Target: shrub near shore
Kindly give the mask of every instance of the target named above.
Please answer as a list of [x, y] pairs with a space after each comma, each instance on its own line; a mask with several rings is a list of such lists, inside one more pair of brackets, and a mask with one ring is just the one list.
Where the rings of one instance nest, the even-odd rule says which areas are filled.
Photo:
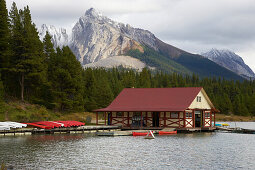
[[[95, 122], [96, 116], [94, 113], [88, 112], [65, 113], [56, 112], [47, 109], [43, 106], [37, 105], [19, 101], [10, 101], [8, 102], [1, 102], [0, 105], [0, 121], [7, 121], [26, 122], [41, 121], [50, 120], [54, 121], [55, 120], [74, 120], [82, 122], [84, 122], [87, 124], [92, 124]], [[100, 114], [100, 118], [102, 117]]]

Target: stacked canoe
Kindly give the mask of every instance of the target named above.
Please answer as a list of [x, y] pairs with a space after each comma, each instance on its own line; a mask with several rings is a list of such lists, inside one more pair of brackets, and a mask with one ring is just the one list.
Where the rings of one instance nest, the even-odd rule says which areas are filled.
[[39, 121], [41, 122], [25, 123], [28, 125], [33, 126], [44, 129], [48, 129], [68, 127], [76, 127], [83, 126], [86, 124], [81, 122], [75, 121]]
[[18, 128], [22, 128], [27, 127], [27, 124], [20, 123], [16, 122], [7, 121], [5, 122], [0, 122], [0, 130], [9, 130]]

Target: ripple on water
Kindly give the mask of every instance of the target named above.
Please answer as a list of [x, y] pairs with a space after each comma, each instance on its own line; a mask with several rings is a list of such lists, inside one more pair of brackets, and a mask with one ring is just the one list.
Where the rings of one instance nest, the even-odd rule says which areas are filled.
[[0, 162], [4, 161], [7, 165], [11, 165], [18, 169], [109, 169], [255, 169], [255, 135], [224, 133], [196, 133], [192, 134], [181, 134], [170, 136], [158, 136], [153, 140], [147, 140], [142, 137], [134, 137], [130, 136], [118, 137], [88, 137], [82, 134], [66, 135], [39, 135], [15, 137], [10, 137], [0, 138]]

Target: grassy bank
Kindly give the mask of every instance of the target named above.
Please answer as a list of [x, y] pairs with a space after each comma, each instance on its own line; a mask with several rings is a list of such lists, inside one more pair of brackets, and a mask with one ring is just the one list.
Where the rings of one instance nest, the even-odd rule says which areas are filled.
[[255, 121], [255, 117], [247, 116], [230, 115], [221, 114], [216, 114], [216, 121], [221, 122], [229, 121], [244, 122], [248, 122]]
[[[88, 112], [69, 113], [65, 113], [55, 112], [51, 110], [49, 110], [42, 106], [38, 105], [31, 104], [26, 102], [22, 102], [17, 100], [10, 100], [12, 101], [4, 102], [0, 102], [0, 121], [7, 121], [28, 122], [41, 121], [48, 120], [52, 121], [57, 120], [74, 120], [84, 122], [87, 124], [91, 124], [95, 123], [96, 114]], [[101, 114], [99, 118], [103, 117], [102, 116]]]

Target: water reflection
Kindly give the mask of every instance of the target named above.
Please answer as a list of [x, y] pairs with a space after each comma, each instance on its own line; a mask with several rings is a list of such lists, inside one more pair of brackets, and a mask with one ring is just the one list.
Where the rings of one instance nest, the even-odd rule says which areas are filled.
[[134, 137], [130, 136], [118, 137], [99, 137], [87, 136], [83, 134], [40, 135], [13, 137], [0, 138], [0, 161], [4, 161], [8, 165], [12, 165], [17, 169], [96, 169], [186, 169], [255, 169], [255, 164], [254, 160], [255, 154], [255, 135], [226, 133], [192, 133], [190, 134], [180, 134], [168, 136], [158, 136], [153, 140], [147, 140], [142, 137]]

